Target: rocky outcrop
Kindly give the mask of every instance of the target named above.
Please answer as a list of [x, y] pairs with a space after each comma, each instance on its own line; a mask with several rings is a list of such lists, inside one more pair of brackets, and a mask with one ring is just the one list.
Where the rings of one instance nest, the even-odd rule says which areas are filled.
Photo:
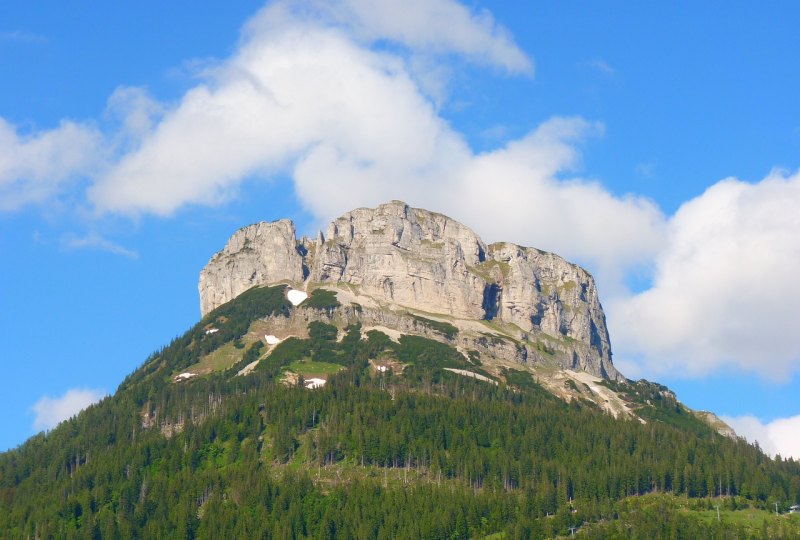
[[[602, 308], [593, 278], [588, 272], [556, 255], [507, 243], [498, 243], [489, 246], [489, 263], [484, 264], [484, 269], [489, 269], [488, 282], [494, 282], [491, 304], [499, 319], [510, 322], [529, 332], [543, 332], [550, 336], [567, 338], [588, 345], [590, 349], [597, 352], [600, 358], [611, 358], [610, 341]], [[591, 358], [580, 358], [576, 366], [588, 371], [584, 366], [591, 362]]]
[[360, 292], [386, 302], [437, 313], [444, 313], [461, 318], [482, 318], [484, 279], [470, 270], [485, 258], [486, 246], [469, 228], [443, 215], [409, 207], [403, 203], [393, 202], [374, 209], [361, 208], [347, 213], [330, 224], [322, 242], [316, 250], [311, 265], [311, 280], [315, 282], [344, 282], [358, 287]]
[[302, 282], [304, 278], [302, 247], [298, 248], [295, 226], [291, 220], [284, 219], [270, 223], [262, 222], [245, 227], [239, 230], [231, 237], [223, 250], [214, 255], [200, 273], [199, 288], [202, 315], [229, 301], [255, 285], [285, 281], [294, 282]]
[[324, 235], [320, 233], [315, 240], [297, 239], [293, 223], [287, 220], [251, 225], [236, 232], [222, 251], [214, 256], [201, 273], [199, 287], [203, 315], [255, 285], [289, 282], [296, 287], [327, 285], [344, 286], [389, 308], [403, 308], [444, 315], [459, 320], [484, 320], [501, 324], [519, 343], [513, 348], [516, 360], [544, 362], [556, 358], [558, 365], [613, 379], [622, 378], [613, 367], [608, 333], [594, 280], [588, 272], [553, 254], [508, 243], [485, 244], [471, 229], [446, 216], [393, 201], [373, 209], [361, 208], [349, 212], [332, 222]]
[[701, 411], [692, 411], [695, 416], [703, 421], [707, 424], [719, 434], [734, 439], [739, 437], [732, 427], [731, 427], [715, 414], [709, 411], [699, 410]]

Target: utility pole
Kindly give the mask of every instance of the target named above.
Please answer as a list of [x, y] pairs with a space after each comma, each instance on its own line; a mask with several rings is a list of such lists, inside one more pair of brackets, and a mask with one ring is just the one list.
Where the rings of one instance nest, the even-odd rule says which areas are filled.
[[571, 532], [571, 536], [574, 537], [575, 535], [576, 527], [572, 526], [569, 528]]
[[721, 521], [720, 516], [719, 505], [716, 505], [716, 508], [718, 520], [719, 523]]
[[777, 502], [775, 503], [776, 515], [779, 515], [778, 508], [778, 504]]

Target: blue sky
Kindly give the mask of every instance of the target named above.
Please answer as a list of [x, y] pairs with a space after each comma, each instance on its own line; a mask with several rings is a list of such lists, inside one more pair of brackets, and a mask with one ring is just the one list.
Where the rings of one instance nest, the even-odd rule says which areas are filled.
[[796, 331], [800, 296], [793, 284], [800, 267], [800, 176], [799, 52], [792, 23], [800, 12], [793, 3], [577, 3], [478, 2], [464, 5], [444, 1], [367, 2], [339, 0], [330, 3], [186, 2], [124, 2], [111, 5], [47, 2], [0, 5], [0, 284], [0, 358], [5, 374], [0, 385], [0, 449], [11, 447], [115, 387], [151, 353], [198, 320], [198, 271], [236, 228], [257, 221], [291, 217], [306, 234], [348, 209], [396, 198], [453, 215], [490, 241], [509, 240], [554, 251], [587, 267], [596, 277], [608, 316], [615, 362], [627, 376], [651, 378], [672, 387], [686, 404], [728, 416], [735, 427], [770, 451], [800, 456], [800, 337]]

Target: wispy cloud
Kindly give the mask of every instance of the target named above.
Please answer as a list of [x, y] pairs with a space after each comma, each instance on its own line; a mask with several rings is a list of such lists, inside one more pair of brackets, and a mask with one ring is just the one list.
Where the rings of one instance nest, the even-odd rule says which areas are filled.
[[502, 26], [496, 23], [488, 10], [474, 10], [458, 2], [446, 0], [334, 0], [318, 3], [326, 17], [348, 27], [355, 36], [372, 40], [390, 40], [424, 53], [457, 53], [477, 62], [500, 67], [511, 73], [533, 74], [533, 62], [515, 43], [509, 32]]
[[43, 35], [35, 33], [16, 30], [18, 31], [6, 31], [0, 32], [0, 41], [5, 41], [29, 44], [44, 44], [48, 42], [48, 38]]
[[783, 457], [792, 457], [800, 460], [800, 415], [786, 418], [779, 418], [766, 423], [751, 415], [735, 417], [722, 416], [721, 419], [733, 428], [737, 434], [745, 438], [752, 443], [758, 442], [762, 450], [773, 456], [779, 454]]
[[584, 62], [580, 65], [582, 65], [606, 76], [611, 76], [616, 74], [616, 69], [604, 60], [600, 59], [593, 59]]
[[653, 177], [656, 171], [657, 167], [656, 163], [652, 162], [643, 162], [635, 165], [634, 170], [635, 173], [638, 177], [648, 179]]
[[72, 234], [65, 235], [62, 239], [61, 244], [63, 248], [68, 250], [87, 249], [103, 251], [133, 259], [138, 259], [139, 255], [137, 251], [126, 248], [106, 238], [95, 232], [93, 232], [85, 236], [79, 236]]
[[32, 407], [35, 417], [32, 428], [37, 431], [52, 429], [61, 422], [72, 417], [90, 405], [100, 400], [108, 394], [104, 391], [93, 389], [69, 389], [61, 397], [42, 396]]

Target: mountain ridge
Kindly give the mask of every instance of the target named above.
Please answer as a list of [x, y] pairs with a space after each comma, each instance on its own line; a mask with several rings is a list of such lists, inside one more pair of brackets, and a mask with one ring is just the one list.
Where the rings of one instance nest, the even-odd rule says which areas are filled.
[[384, 314], [405, 310], [458, 322], [481, 321], [488, 327], [465, 333], [463, 348], [479, 348], [489, 334], [505, 336], [518, 344], [516, 350], [502, 355], [523, 364], [549, 365], [586, 372], [605, 379], [625, 380], [612, 363], [610, 340], [594, 279], [586, 270], [554, 254], [506, 242], [486, 244], [470, 228], [442, 214], [413, 207], [397, 200], [372, 208], [359, 208], [341, 215], [313, 240], [298, 236], [291, 220], [262, 222], [239, 229], [201, 271], [198, 285], [203, 315], [256, 285], [289, 284], [299, 289], [330, 288], [350, 296], [353, 302], [363, 305], [367, 299]]

